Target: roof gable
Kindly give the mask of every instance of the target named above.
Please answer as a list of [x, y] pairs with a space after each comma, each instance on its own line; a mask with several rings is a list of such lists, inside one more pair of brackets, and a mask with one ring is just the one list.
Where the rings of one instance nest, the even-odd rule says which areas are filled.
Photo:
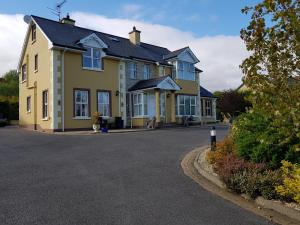
[[94, 33], [91, 34], [86, 37], [83, 38], [78, 42], [84, 46], [87, 46], [97, 48], [108, 48], [108, 46]]
[[192, 49], [188, 48], [186, 49], [178, 55], [178, 59], [184, 61], [192, 63], [194, 63], [194, 64], [199, 62], [198, 58], [197, 58], [191, 50]]
[[169, 76], [165, 76], [161, 77], [153, 78], [151, 79], [138, 81], [137, 83], [130, 88], [129, 87], [129, 91], [133, 91], [149, 89], [154, 89], [156, 88], [166, 90], [179, 90], [182, 88]]

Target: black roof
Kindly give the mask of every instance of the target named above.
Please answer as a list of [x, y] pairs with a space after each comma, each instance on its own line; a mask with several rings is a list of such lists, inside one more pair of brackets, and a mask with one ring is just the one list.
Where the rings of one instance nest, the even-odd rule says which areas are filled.
[[127, 90], [130, 91], [140, 90], [144, 89], [156, 87], [159, 83], [168, 77], [170, 75], [165, 75], [167, 76], [163, 76], [155, 78], [145, 80], [141, 80], [139, 81], [130, 88]]
[[94, 33], [109, 47], [105, 50], [107, 55], [127, 58], [133, 59], [133, 58], [146, 60], [156, 62], [158, 62], [162, 64], [169, 65], [164, 59], [164, 55], [167, 55], [172, 52], [166, 48], [153, 45], [141, 42], [140, 45], [135, 45], [130, 42], [129, 39], [84, 28], [68, 24], [64, 24], [59, 22], [43, 18], [36, 16], [31, 16], [34, 20], [39, 26], [50, 40], [54, 46], [58, 46], [81, 50], [86, 50], [82, 45], [78, 44], [80, 40]]
[[175, 51], [171, 52], [164, 56], [164, 58], [165, 60], [170, 59], [176, 57], [181, 53], [190, 47], [185, 47], [180, 49], [179, 49]]
[[200, 95], [201, 97], [216, 98], [211, 92], [204, 88], [205, 87], [200, 86]]

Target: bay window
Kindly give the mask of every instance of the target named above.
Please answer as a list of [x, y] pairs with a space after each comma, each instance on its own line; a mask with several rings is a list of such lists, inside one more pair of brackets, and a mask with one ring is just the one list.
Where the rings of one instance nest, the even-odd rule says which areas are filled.
[[83, 68], [87, 69], [98, 70], [102, 69], [101, 51], [102, 50], [98, 48], [84, 47], [88, 50], [87, 51], [83, 53]]
[[98, 112], [99, 112], [101, 116], [107, 117], [111, 116], [110, 103], [110, 92], [108, 91], [98, 91], [97, 94], [97, 106]]
[[89, 117], [89, 90], [75, 89], [74, 92], [74, 116], [78, 118], [84, 118]]
[[206, 116], [212, 116], [212, 101], [210, 100], [205, 100], [205, 110]]
[[196, 97], [198, 96], [182, 95], [178, 95], [176, 104], [177, 103], [176, 107], [177, 115], [184, 116], [192, 116], [196, 115]]
[[180, 61], [178, 61], [177, 64], [177, 79], [186, 80], [196, 81], [195, 80], [195, 68], [193, 64], [191, 63]]

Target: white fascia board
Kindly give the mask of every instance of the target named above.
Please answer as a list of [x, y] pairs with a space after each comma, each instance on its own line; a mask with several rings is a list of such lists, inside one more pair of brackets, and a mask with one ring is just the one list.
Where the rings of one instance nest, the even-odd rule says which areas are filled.
[[81, 43], [81, 44], [89, 46], [88, 43], [88, 42], [92, 40], [97, 41], [95, 42], [99, 45], [97, 46], [90, 46], [93, 47], [104, 48], [108, 48], [108, 46], [94, 33], [93, 33], [88, 36], [80, 40], [79, 43]]
[[177, 91], [181, 90], [180, 86], [171, 78], [168, 76], [158, 84], [157, 87], [158, 88], [165, 90], [173, 90]]

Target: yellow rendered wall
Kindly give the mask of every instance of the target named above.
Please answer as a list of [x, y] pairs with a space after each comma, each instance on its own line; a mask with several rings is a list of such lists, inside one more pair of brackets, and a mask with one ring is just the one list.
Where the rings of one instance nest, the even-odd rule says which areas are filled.
[[[40, 28], [36, 27], [36, 41], [34, 42], [31, 41], [31, 30], [28, 40], [26, 44], [24, 57], [22, 61], [22, 65], [27, 63], [27, 78], [25, 82], [22, 82], [21, 68], [19, 68], [20, 74], [19, 78], [20, 82], [19, 91], [20, 89], [19, 98], [19, 124], [22, 126], [33, 127], [35, 114], [36, 112], [36, 118], [37, 128], [46, 130], [51, 129], [51, 124], [52, 120], [51, 116], [52, 104], [51, 106], [52, 98], [51, 83], [50, 81], [52, 76], [51, 71], [51, 50], [48, 49], [48, 41], [39, 29]], [[42, 117], [42, 93], [44, 90], [48, 90], [48, 119], [44, 120]], [[26, 112], [26, 102], [27, 96], [31, 96], [31, 113]], [[35, 54], [38, 54], [38, 71], [34, 71], [34, 60]], [[34, 84], [36, 81], [36, 99], [34, 96]]]
[[176, 80], [177, 84], [182, 88], [181, 90], [176, 92], [176, 94], [185, 94], [194, 95], [198, 95], [198, 89], [199, 91], [198, 83], [195, 81], [180, 80]]
[[112, 117], [120, 116], [119, 109], [119, 96], [116, 96], [116, 91], [119, 89], [118, 70], [119, 61], [111, 59], [105, 58], [104, 61], [104, 71], [96, 71], [86, 70], [82, 68], [82, 57], [81, 53], [70, 52], [66, 52], [64, 58], [64, 70], [65, 72], [64, 76], [65, 82], [64, 88], [65, 102], [64, 106], [65, 124], [65, 129], [87, 128], [91, 128], [92, 124], [91, 119], [78, 119], [74, 118], [73, 113], [73, 92], [74, 88], [90, 89], [90, 103], [91, 115], [97, 111], [97, 90], [104, 90], [111, 91], [111, 99]]

